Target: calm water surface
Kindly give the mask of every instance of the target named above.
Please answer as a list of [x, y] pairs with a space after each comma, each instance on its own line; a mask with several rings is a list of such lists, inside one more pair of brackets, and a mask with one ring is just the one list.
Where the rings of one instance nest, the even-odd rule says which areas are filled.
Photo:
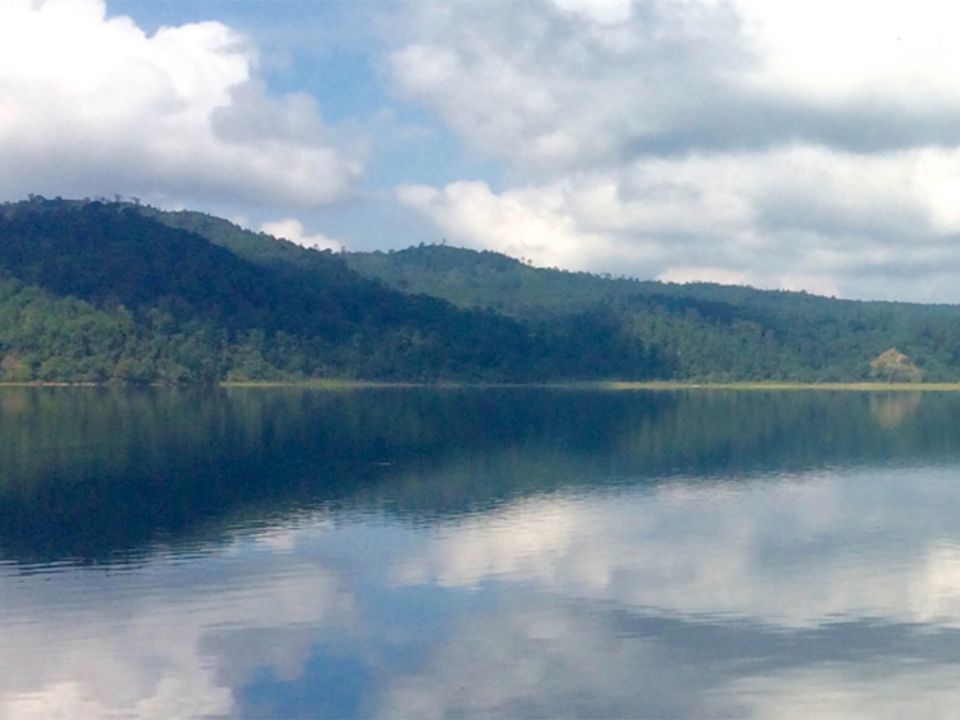
[[661, 717], [956, 716], [960, 678], [960, 395], [721, 392], [629, 393], [529, 390], [437, 391], [392, 389], [339, 392], [258, 389], [202, 392], [8, 388], [0, 392], [0, 717]]

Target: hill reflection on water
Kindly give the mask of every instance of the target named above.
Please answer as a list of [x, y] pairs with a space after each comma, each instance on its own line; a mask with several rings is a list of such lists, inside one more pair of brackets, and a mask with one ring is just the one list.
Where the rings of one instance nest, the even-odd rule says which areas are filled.
[[36, 388], [0, 390], [0, 717], [158, 717], [854, 717], [951, 715], [960, 671], [960, 489], [960, 396], [818, 392], [599, 392], [520, 389], [453, 390], [387, 389], [335, 392], [303, 390], [141, 391]]
[[296, 389], [166, 390], [113, 390], [9, 387], [0, 393], [0, 556], [15, 560], [104, 560], [119, 551], [135, 553], [161, 538], [164, 543], [199, 537], [214, 539], [226, 526], [268, 524], [279, 517], [317, 508], [391, 513], [414, 522], [428, 522], [496, 507], [513, 499], [576, 489], [656, 484], [681, 479], [689, 483], [739, 481], [745, 477], [860, 465], [949, 462], [960, 456], [960, 402], [952, 397], [891, 393], [682, 391], [678, 392], [600, 392], [523, 389], [371, 389], [337, 392]]

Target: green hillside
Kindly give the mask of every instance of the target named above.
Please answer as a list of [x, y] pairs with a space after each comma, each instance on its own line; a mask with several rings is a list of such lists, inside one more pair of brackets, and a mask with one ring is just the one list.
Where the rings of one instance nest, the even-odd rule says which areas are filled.
[[577, 337], [561, 333], [544, 334], [492, 311], [459, 309], [442, 299], [400, 292], [350, 270], [340, 257], [302, 248], [196, 213], [166, 213], [122, 203], [33, 199], [0, 207], [0, 380], [164, 382], [168, 383], [330, 377], [394, 380], [529, 380], [652, 375], [641, 345], [618, 346], [615, 338], [601, 336], [603, 356], [577, 352]]
[[345, 257], [350, 268], [407, 292], [421, 292], [446, 299], [462, 308], [486, 308], [528, 324], [552, 324], [599, 318], [630, 342], [640, 342], [659, 358], [666, 376], [674, 379], [840, 381], [896, 377], [870, 363], [893, 347], [906, 356], [919, 375], [909, 368], [902, 379], [957, 380], [960, 376], [960, 308], [955, 306], [837, 300], [798, 292], [762, 291], [750, 288], [701, 283], [679, 285], [536, 268], [499, 254], [432, 244], [396, 252], [352, 253]]
[[899, 303], [860, 302], [708, 284], [677, 285], [534, 268], [502, 255], [442, 246], [420, 246], [396, 252], [334, 254], [312, 250], [198, 212], [168, 212], [128, 203], [34, 199], [0, 206], [0, 380], [166, 383], [208, 383], [226, 380], [289, 380], [326, 377], [380, 380], [517, 382], [614, 379], [629, 380], [960, 381], [960, 308]]

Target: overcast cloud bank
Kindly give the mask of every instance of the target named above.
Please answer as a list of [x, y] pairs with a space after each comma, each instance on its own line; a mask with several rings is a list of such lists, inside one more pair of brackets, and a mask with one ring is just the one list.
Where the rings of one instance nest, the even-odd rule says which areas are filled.
[[706, 279], [860, 296], [956, 298], [959, 216], [954, 198], [960, 181], [960, 87], [954, 81], [960, 50], [949, 38], [957, 12], [937, 3], [845, 4], [760, 1], [660, 0], [602, 3], [559, 0], [555, 2], [416, 4], [408, 40], [389, 58], [398, 91], [432, 108], [477, 151], [499, 157], [509, 168], [507, 183], [495, 191], [485, 181], [399, 188], [399, 198], [436, 222], [451, 240], [528, 257], [538, 263], [683, 280]]
[[[436, 181], [403, 181], [402, 167], [379, 170], [399, 180], [393, 197], [402, 208], [436, 227], [436, 237], [395, 237], [395, 247], [445, 237], [454, 243], [498, 250], [544, 265], [676, 280], [714, 280], [859, 297], [959, 301], [960, 167], [960, 50], [953, 37], [960, 11], [933, 0], [885, 3], [766, 0], [529, 0], [497, 3], [384, 3], [363, 8], [383, 20], [382, 28], [341, 51], [328, 36], [313, 73], [345, 73], [344, 81], [383, 82], [385, 87], [355, 89], [383, 101], [372, 117], [333, 125], [322, 119], [321, 107], [337, 108], [351, 93], [327, 97], [307, 93], [310, 77], [291, 67], [282, 92], [272, 87], [285, 69], [260, 70], [257, 32], [242, 33], [217, 17], [228, 14], [219, 3], [202, 4], [211, 20], [174, 24], [149, 32], [130, 17], [151, 4], [77, 0], [8, 0], [0, 6], [0, 196], [130, 194], [164, 206], [187, 206], [255, 218], [255, 227], [278, 217], [296, 242], [361, 246], [356, 237], [378, 212], [385, 222], [398, 211], [369, 185], [369, 161], [403, 163], [378, 157], [378, 118], [391, 117], [391, 131], [449, 132], [482, 171], [450, 159]], [[292, 24], [296, 15], [253, 3], [247, 7], [262, 14], [264, 43], [288, 30], [291, 53], [308, 41]], [[346, 199], [354, 201], [355, 233], [345, 212], [330, 226], [325, 209]], [[369, 62], [381, 71], [346, 72], [350, 62]]]

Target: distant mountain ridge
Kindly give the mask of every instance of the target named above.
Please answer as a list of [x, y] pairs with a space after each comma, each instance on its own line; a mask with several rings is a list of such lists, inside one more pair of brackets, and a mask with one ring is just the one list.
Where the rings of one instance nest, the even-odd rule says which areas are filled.
[[770, 380], [808, 381], [890, 379], [907, 370], [912, 380], [960, 380], [960, 307], [843, 301], [809, 295], [706, 284], [676, 285], [535, 268], [500, 254], [430, 244], [396, 252], [334, 253], [310, 250], [196, 211], [170, 212], [126, 202], [34, 199], [0, 206], [0, 380], [180, 383], [332, 377], [380, 380], [517, 382], [609, 379]]

